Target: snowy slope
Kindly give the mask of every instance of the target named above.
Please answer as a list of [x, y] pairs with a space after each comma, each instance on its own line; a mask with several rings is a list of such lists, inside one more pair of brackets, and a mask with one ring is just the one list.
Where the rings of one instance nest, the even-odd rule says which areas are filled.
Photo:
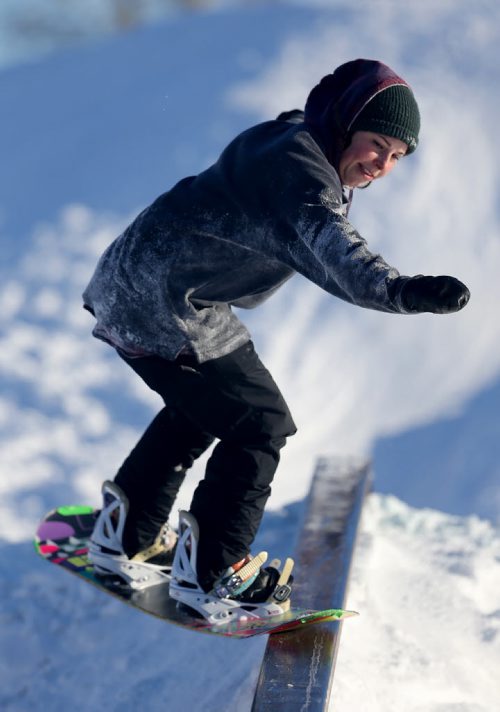
[[[9, 110], [0, 114], [0, 523], [2, 582], [0, 706], [18, 712], [75, 706], [75, 690], [81, 691], [76, 709], [134, 709], [147, 698], [149, 710], [247, 710], [263, 641], [215, 641], [161, 626], [102, 598], [34, 558], [29, 541], [39, 515], [59, 503], [97, 502], [100, 481], [111, 475], [159, 405], [105, 346], [90, 338], [91, 318], [81, 310], [80, 294], [100, 253], [134, 214], [176, 180], [207, 165], [235, 132], [284, 108], [302, 105], [311, 85], [341, 62], [357, 56], [376, 56], [397, 68], [414, 85], [423, 113], [422, 147], [385, 181], [356, 196], [351, 218], [373, 247], [404, 273], [452, 273], [471, 286], [472, 300], [463, 313], [449, 317], [398, 317], [366, 312], [333, 300], [297, 277], [261, 309], [244, 315], [261, 353], [288, 398], [300, 431], [285, 450], [263, 536], [286, 554], [301, 505], [317, 454], [374, 453], [378, 487], [418, 506], [499, 519], [498, 428], [500, 349], [498, 262], [500, 257], [498, 171], [493, 138], [496, 133], [500, 8], [493, 2], [396, 3], [359, 1], [261, 5], [183, 17], [50, 56], [38, 63], [8, 68], [0, 72], [0, 94]], [[341, 712], [401, 709], [418, 712], [490, 712], [498, 702], [498, 529], [484, 521], [410, 509], [393, 498], [372, 497], [348, 604], [364, 613], [345, 627], [334, 708]], [[197, 467], [178, 505], [185, 507], [202, 468]]]
[[403, 497], [405, 501], [415, 506], [426, 506], [432, 500], [432, 506], [445, 511], [463, 515], [476, 512], [498, 523], [500, 508], [500, 460], [499, 456], [500, 428], [499, 412], [500, 404], [500, 379], [490, 386], [482, 390], [467, 402], [459, 413], [450, 415], [442, 420], [422, 425], [403, 433], [379, 438], [373, 448], [373, 458], [377, 468], [377, 490]]
[[363, 612], [351, 628], [344, 625], [341, 651], [335, 677], [331, 708], [337, 712], [490, 712], [497, 709], [500, 696], [499, 664], [500, 660], [500, 612], [498, 590], [500, 571], [500, 545], [499, 530], [475, 517], [460, 518], [425, 509], [413, 510], [392, 497], [373, 496], [368, 504], [351, 582], [350, 604]]
[[[361, 611], [361, 617], [345, 621], [332, 698], [332, 711], [344, 712], [492, 712], [497, 709], [500, 690], [498, 672], [500, 657], [500, 609], [497, 601], [500, 584], [500, 538], [498, 530], [476, 518], [463, 519], [427, 510], [412, 510], [394, 498], [373, 495], [367, 504], [350, 587], [349, 606]], [[1, 547], [0, 556], [2, 571], [1, 595], [4, 606], [0, 621], [0, 707], [7, 712], [56, 712], [70, 708], [81, 712], [146, 710], [150, 712], [249, 712], [266, 639], [232, 641], [179, 630], [132, 610], [34, 557], [29, 543]], [[272, 540], [278, 552], [288, 550], [300, 516], [300, 507], [289, 507], [281, 513], [269, 513], [260, 540]]]

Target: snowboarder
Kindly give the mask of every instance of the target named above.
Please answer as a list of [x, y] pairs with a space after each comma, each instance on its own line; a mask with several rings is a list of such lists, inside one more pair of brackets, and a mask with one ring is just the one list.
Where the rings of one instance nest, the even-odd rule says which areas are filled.
[[[457, 312], [467, 304], [470, 292], [459, 280], [448, 276], [403, 276], [370, 249], [347, 219], [353, 191], [387, 175], [401, 158], [417, 148], [420, 123], [419, 109], [410, 86], [389, 67], [378, 61], [359, 59], [343, 64], [313, 87], [303, 111], [295, 110], [242, 132], [225, 149], [215, 164], [198, 175], [183, 179], [146, 208], [105, 251], [82, 298], [97, 320], [93, 335], [111, 344], [122, 358], [166, 403], [113, 478], [103, 484], [103, 507], [94, 531], [90, 554], [98, 571], [120, 574], [132, 587], [147, 587], [169, 578], [173, 562], [171, 595], [205, 614], [200, 596], [215, 610], [250, 604], [260, 606], [263, 613], [287, 608], [291, 580], [250, 555], [283, 445], [297, 430], [282, 394], [254, 350], [250, 335], [231, 308], [255, 308], [298, 272], [332, 295], [362, 307], [401, 314]], [[167, 521], [187, 469], [216, 439], [216, 445], [192, 499], [190, 513], [181, 513], [178, 542]]]

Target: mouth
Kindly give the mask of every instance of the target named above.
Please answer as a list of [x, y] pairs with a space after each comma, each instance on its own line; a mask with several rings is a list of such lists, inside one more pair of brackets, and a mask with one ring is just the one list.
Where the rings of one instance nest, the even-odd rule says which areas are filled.
[[362, 164], [359, 164], [359, 169], [362, 174], [366, 180], [371, 181], [375, 180], [375, 175], [369, 171], [365, 168], [364, 168]]

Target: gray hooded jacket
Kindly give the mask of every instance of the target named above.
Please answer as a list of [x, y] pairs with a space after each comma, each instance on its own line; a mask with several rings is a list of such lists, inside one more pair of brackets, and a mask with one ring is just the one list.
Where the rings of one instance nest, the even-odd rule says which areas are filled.
[[369, 251], [366, 243], [347, 220], [347, 202], [336, 170], [327, 159], [320, 135], [303, 121], [303, 114], [297, 111], [291, 120], [279, 119], [262, 123], [240, 134], [226, 148], [216, 163], [198, 176], [185, 178], [154, 202], [105, 251], [83, 296], [85, 304], [98, 320], [93, 334], [133, 355], [155, 354], [171, 360], [184, 351], [193, 353], [200, 362], [226, 355], [249, 340], [250, 335], [231, 307], [253, 308], [264, 301], [295, 273], [300, 273], [329, 293], [355, 305], [387, 312], [405, 312], [399, 297], [403, 280], [381, 257]]

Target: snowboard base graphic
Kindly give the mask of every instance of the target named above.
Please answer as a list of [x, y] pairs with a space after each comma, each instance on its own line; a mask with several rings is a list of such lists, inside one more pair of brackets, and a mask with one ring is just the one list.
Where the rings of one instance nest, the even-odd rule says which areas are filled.
[[209, 623], [187, 607], [181, 606], [168, 596], [169, 583], [157, 585], [143, 591], [135, 591], [120, 582], [117, 577], [103, 577], [95, 573], [88, 559], [88, 544], [98, 511], [89, 506], [65, 506], [49, 512], [39, 525], [35, 539], [35, 546], [39, 555], [51, 563], [72, 573], [108, 594], [120, 599], [129, 605], [173, 624], [195, 631], [228, 637], [241, 638], [264, 634], [272, 634], [294, 630], [310, 624], [331, 621], [338, 621], [357, 614], [352, 611], [345, 611], [341, 609], [330, 609], [321, 611], [293, 608], [281, 615], [260, 619], [237, 620], [215, 625]]

